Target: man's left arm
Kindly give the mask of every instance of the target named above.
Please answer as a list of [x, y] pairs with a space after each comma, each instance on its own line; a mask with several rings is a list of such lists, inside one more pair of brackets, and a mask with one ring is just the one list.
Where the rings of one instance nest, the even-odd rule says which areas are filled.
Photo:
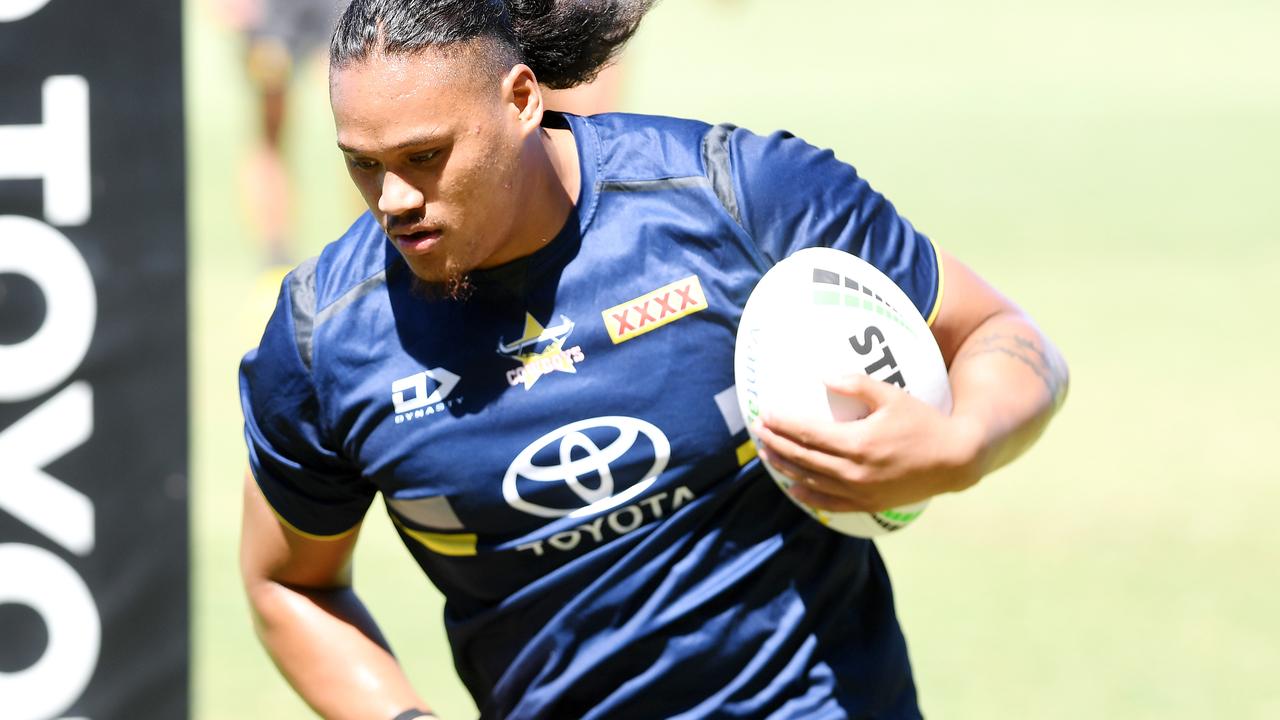
[[1058, 351], [1020, 308], [951, 256], [939, 253], [946, 285], [932, 330], [948, 367], [954, 407], [949, 417], [898, 388], [856, 373], [826, 381], [833, 390], [860, 399], [871, 408], [867, 418], [850, 422], [816, 422], [766, 414], [758, 431], [764, 446], [762, 456], [795, 481], [791, 491], [796, 498], [814, 507], [831, 511], [877, 511], [968, 488], [988, 473], [1012, 461], [1033, 444], [1065, 398], [1068, 384], [1067, 366]]

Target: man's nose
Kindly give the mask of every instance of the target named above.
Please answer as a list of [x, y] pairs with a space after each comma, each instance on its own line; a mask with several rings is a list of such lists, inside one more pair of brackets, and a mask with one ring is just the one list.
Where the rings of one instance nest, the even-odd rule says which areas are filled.
[[424, 194], [403, 178], [392, 172], [388, 171], [383, 176], [381, 192], [378, 203], [379, 210], [389, 216], [399, 215], [414, 210], [422, 208], [424, 204]]

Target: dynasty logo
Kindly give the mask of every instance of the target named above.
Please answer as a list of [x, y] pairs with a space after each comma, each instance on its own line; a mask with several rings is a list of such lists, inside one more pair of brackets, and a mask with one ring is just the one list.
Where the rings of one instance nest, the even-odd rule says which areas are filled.
[[507, 379], [510, 386], [523, 385], [527, 391], [542, 377], [553, 372], [576, 373], [576, 364], [582, 362], [585, 358], [580, 346], [564, 347], [576, 324], [564, 314], [559, 315], [559, 324], [544, 328], [531, 314], [526, 313], [523, 336], [509, 343], [500, 338], [497, 350], [498, 354], [519, 362], [520, 366], [507, 372]]
[[455, 406], [464, 399], [460, 396], [450, 398], [451, 393], [460, 381], [460, 376], [442, 367], [436, 367], [393, 381], [391, 388], [391, 394], [395, 415], [395, 423], [400, 424], [443, 412], [448, 408]]

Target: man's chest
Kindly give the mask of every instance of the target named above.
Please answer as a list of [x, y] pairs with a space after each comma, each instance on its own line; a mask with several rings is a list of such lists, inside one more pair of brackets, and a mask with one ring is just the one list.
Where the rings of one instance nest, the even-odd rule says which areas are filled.
[[474, 548], [541, 553], [624, 534], [663, 517], [738, 470], [747, 459], [747, 437], [733, 396], [733, 337], [743, 299], [741, 283], [696, 267], [675, 264], [607, 282], [564, 279], [549, 292], [532, 292], [522, 304], [461, 305], [399, 332], [410, 338], [363, 365], [362, 400], [345, 419], [348, 450], [387, 499], [394, 516], [406, 529], [436, 537], [466, 536]]

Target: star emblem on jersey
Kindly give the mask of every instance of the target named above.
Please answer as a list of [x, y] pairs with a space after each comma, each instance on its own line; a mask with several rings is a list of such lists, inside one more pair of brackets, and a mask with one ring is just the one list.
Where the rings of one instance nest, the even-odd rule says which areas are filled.
[[545, 327], [537, 321], [532, 314], [526, 313], [523, 333], [521, 337], [510, 342], [500, 338], [497, 349], [498, 354], [519, 362], [520, 366], [507, 372], [508, 384], [514, 387], [522, 384], [527, 391], [542, 377], [553, 372], [577, 373], [576, 365], [586, 359], [580, 346], [564, 347], [576, 324], [565, 315], [559, 314], [557, 324]]
[[707, 308], [708, 303], [697, 275], [692, 275], [659, 288], [634, 299], [602, 311], [602, 317], [609, 335], [614, 344], [622, 343]]

